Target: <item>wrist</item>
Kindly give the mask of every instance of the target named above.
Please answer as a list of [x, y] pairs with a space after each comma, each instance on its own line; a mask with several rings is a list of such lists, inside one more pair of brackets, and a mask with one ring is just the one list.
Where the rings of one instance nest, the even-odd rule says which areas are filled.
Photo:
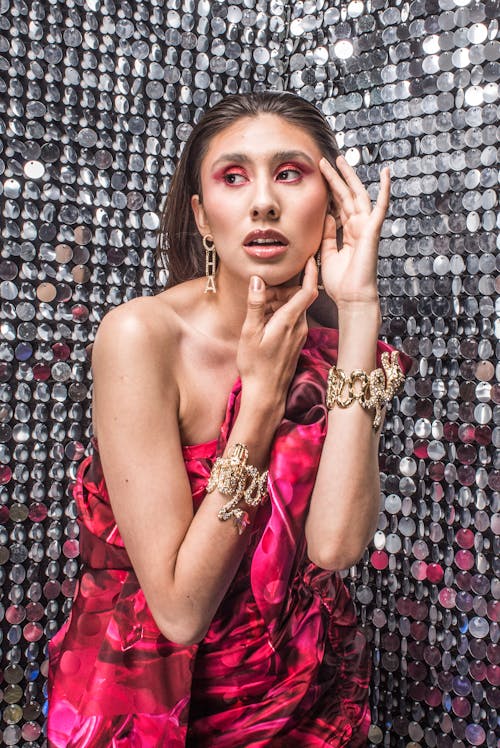
[[272, 421], [279, 423], [285, 408], [286, 398], [286, 393], [276, 392], [272, 391], [270, 387], [265, 388], [258, 384], [256, 385], [242, 382], [241, 398], [240, 405], [240, 413], [244, 412], [246, 417], [250, 422], [265, 423]]
[[372, 302], [350, 302], [349, 304], [339, 305], [338, 310], [338, 319], [339, 331], [342, 326], [346, 327], [350, 325], [357, 325], [362, 324], [363, 328], [374, 329], [379, 329], [382, 322], [382, 317], [379, 300]]
[[267, 405], [255, 398], [244, 399], [242, 391], [242, 397], [238, 414], [231, 432], [231, 441], [243, 443], [247, 446], [249, 454], [249, 461], [259, 469], [266, 468], [268, 461], [270, 448], [276, 429], [281, 421], [284, 410], [280, 411], [276, 404]]
[[371, 299], [365, 299], [335, 302], [340, 315], [340, 313], [347, 315], [365, 313], [372, 313], [370, 314], [380, 313], [380, 300], [378, 296]]
[[341, 368], [348, 372], [354, 369], [361, 368], [371, 372], [376, 366], [377, 342], [381, 324], [381, 313], [375, 309], [367, 309], [363, 310], [358, 308], [343, 316], [339, 315], [339, 334], [337, 364]]

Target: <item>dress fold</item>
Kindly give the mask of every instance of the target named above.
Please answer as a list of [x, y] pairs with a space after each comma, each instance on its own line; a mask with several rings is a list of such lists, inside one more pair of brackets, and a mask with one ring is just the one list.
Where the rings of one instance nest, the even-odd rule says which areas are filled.
[[[81, 572], [69, 618], [49, 643], [49, 681], [48, 748], [294, 748], [328, 746], [357, 748], [365, 745], [370, 721], [368, 705], [369, 659], [365, 640], [358, 628], [353, 604], [339, 574], [320, 569], [308, 559], [303, 529], [327, 427], [325, 396], [328, 369], [337, 359], [338, 331], [326, 328], [312, 328], [302, 349], [287, 400], [285, 414], [272, 442], [269, 467], [269, 499], [260, 507], [253, 522], [248, 549], [203, 641], [188, 647], [168, 641], [156, 626], [117, 528], [102, 471], [97, 440], [93, 439], [93, 453], [80, 464], [74, 490], [80, 530]], [[239, 409], [242, 382], [237, 379], [230, 393], [218, 440], [182, 448], [195, 511], [203, 499], [213, 461], [223, 452]], [[394, 350], [380, 340], [377, 347], [378, 366], [381, 352]], [[405, 372], [411, 364], [409, 357], [399, 354]]]

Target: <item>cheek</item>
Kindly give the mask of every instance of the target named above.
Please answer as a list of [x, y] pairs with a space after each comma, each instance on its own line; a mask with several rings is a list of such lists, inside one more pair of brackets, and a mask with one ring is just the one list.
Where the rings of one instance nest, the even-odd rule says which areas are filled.
[[224, 195], [219, 195], [218, 199], [214, 199], [214, 195], [212, 194], [209, 200], [206, 200], [204, 207], [208, 222], [214, 231], [219, 227], [224, 228], [234, 224], [234, 205], [231, 204]]
[[217, 224], [223, 226], [234, 228], [236, 216], [240, 216], [242, 212], [247, 209], [246, 194], [246, 189], [237, 187], [229, 188], [225, 183], [213, 180], [206, 184], [204, 194], [204, 209], [211, 225]]
[[313, 226], [322, 232], [323, 223], [328, 207], [328, 196], [325, 190], [321, 186], [311, 190], [307, 196], [303, 196], [297, 203], [297, 211], [296, 215], [300, 215], [300, 219], [310, 231]]

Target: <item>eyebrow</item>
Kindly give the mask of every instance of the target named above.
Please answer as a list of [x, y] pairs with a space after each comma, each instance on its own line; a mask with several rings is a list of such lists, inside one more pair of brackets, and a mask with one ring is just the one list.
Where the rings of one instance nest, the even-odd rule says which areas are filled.
[[[315, 163], [311, 157], [303, 151], [297, 150], [275, 152], [272, 157], [272, 163], [279, 163], [296, 160], [304, 160], [314, 168]], [[235, 152], [236, 153], [228, 153], [221, 156], [214, 162], [213, 167], [215, 167], [222, 163], [236, 163], [247, 164], [252, 160], [247, 154]]]

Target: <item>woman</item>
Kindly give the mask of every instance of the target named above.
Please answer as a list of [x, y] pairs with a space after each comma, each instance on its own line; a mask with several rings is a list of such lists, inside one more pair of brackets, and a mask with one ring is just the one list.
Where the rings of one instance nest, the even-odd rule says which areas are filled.
[[[213, 746], [217, 748], [365, 745], [369, 719], [367, 704], [368, 662], [348, 594], [336, 571], [349, 567], [360, 557], [376, 526], [379, 507], [378, 445], [383, 406], [403, 379], [396, 355], [369, 380], [358, 372], [351, 380], [352, 404], [347, 406], [345, 376], [358, 369], [373, 373], [390, 346], [377, 341], [380, 313], [376, 282], [377, 246], [390, 191], [388, 169], [382, 171], [379, 195], [374, 207], [358, 178], [338, 152], [328, 124], [313, 106], [289, 94], [265, 94], [228, 97], [206, 113], [186, 144], [170, 189], [162, 224], [162, 246], [168, 248], [169, 288], [155, 297], [136, 299], [109, 313], [101, 323], [92, 352], [94, 453], [81, 464], [74, 493], [80, 510], [82, 573], [69, 620], [50, 643], [48, 738], [51, 746]], [[338, 331], [320, 326], [308, 312], [319, 293], [315, 254], [320, 258], [324, 291], [338, 318]]]

